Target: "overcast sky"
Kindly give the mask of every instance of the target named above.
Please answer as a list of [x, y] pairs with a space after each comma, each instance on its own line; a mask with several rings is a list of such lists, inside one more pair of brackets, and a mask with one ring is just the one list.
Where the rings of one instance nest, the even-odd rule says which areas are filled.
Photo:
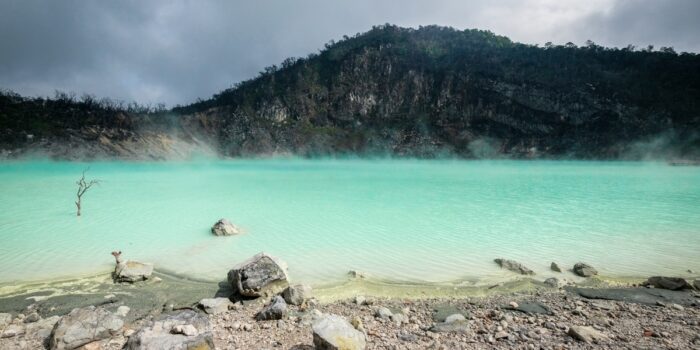
[[571, 41], [581, 45], [588, 39], [605, 46], [673, 46], [678, 51], [700, 52], [700, 0], [429, 0], [425, 1], [403, 0], [304, 0], [198, 1], [162, 0], [140, 1], [5, 0], [0, 3], [0, 88], [10, 89], [25, 95], [52, 95], [55, 89], [145, 103], [187, 104], [198, 97], [206, 98], [238, 81], [253, 77], [266, 66], [278, 63], [290, 56], [305, 56], [320, 49], [328, 40], [369, 30], [372, 25], [390, 23], [408, 27], [435, 24], [463, 29], [470, 28], [487, 29], [520, 42], [543, 44], [548, 41], [561, 44]]

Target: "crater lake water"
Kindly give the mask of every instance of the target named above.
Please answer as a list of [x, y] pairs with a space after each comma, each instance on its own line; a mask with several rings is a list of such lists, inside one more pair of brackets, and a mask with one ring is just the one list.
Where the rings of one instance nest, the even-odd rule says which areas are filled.
[[[488, 281], [516, 277], [492, 262], [497, 256], [518, 260], [533, 269], [542, 278], [550, 275], [549, 262], [568, 268], [580, 260], [592, 264], [605, 276], [681, 275], [688, 269], [700, 270], [700, 167], [673, 167], [662, 163], [561, 161], [364, 160], [267, 159], [263, 160], [204, 160], [184, 162], [101, 162], [87, 163], [40, 161], [0, 162], [0, 284], [63, 278], [109, 272], [115, 263], [109, 252], [121, 249], [125, 258], [154, 263], [157, 269], [207, 280], [222, 280], [233, 265], [263, 250], [288, 262], [291, 280], [316, 285], [345, 280], [348, 270], [358, 270], [380, 279], [417, 282]], [[88, 165], [87, 177], [102, 180], [83, 197], [83, 217], [75, 217], [75, 182]], [[220, 218], [227, 218], [246, 231], [240, 236], [214, 237], [209, 227]]]

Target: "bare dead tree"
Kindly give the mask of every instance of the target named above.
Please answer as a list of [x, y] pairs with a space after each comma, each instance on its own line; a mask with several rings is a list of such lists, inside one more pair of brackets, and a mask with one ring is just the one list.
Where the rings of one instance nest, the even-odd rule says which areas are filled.
[[77, 216], [81, 216], [82, 197], [94, 184], [99, 184], [100, 180], [95, 180], [85, 181], [85, 173], [90, 169], [88, 168], [83, 170], [81, 178], [75, 183], [78, 185], [77, 195], [77, 199], [75, 203], [77, 208]]

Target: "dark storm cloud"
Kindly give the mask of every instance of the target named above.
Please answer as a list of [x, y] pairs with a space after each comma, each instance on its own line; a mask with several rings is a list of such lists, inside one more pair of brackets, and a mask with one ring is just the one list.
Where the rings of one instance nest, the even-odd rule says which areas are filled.
[[188, 103], [199, 97], [205, 98], [241, 80], [252, 77], [266, 66], [278, 63], [289, 56], [304, 56], [321, 48], [325, 42], [368, 30], [372, 25], [387, 23], [416, 27], [420, 25], [435, 24], [464, 28], [488, 29], [521, 42], [542, 44], [547, 41], [562, 43], [569, 41], [582, 44], [587, 38], [604, 45], [673, 46], [680, 50], [699, 51], [698, 0], [667, 1], [597, 0], [580, 1], [538, 0], [419, 1], [411, 0], [311, 1], [184, 1], [7, 1], [0, 3], [0, 86], [28, 95], [51, 95], [55, 89], [144, 102]]

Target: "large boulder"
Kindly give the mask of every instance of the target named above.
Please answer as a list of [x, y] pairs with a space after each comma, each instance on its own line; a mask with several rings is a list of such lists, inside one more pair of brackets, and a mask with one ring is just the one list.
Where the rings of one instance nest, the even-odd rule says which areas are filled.
[[501, 268], [504, 268], [517, 273], [524, 275], [534, 275], [534, 272], [530, 269], [519, 263], [515, 261], [506, 259], [498, 258], [493, 261], [498, 264]]
[[120, 262], [117, 266], [114, 273], [114, 280], [117, 282], [125, 282], [132, 283], [146, 280], [150, 278], [153, 272], [153, 264], [147, 263], [143, 263], [136, 261], [127, 261], [125, 262]]
[[231, 306], [232, 308], [233, 304], [228, 298], [218, 297], [220, 298], [209, 298], [203, 299], [198, 303], [199, 307], [203, 309], [207, 314], [219, 314], [228, 311]]
[[93, 306], [84, 308], [74, 309], [68, 314], [62, 317], [58, 322], [51, 333], [50, 346], [51, 350], [75, 349], [91, 342], [111, 337], [121, 332], [124, 323], [122, 319], [109, 311], [102, 308], [97, 308]]
[[590, 277], [598, 274], [598, 271], [596, 269], [589, 265], [581, 262], [575, 264], [573, 268], [573, 272], [577, 275], [583, 277]]
[[346, 320], [342, 317], [337, 315], [323, 315], [316, 320], [312, 325], [313, 335], [313, 342], [316, 349], [323, 350], [363, 350], [366, 346], [365, 334], [356, 329]]
[[236, 226], [226, 219], [222, 218], [215, 223], [211, 228], [211, 232], [217, 236], [225, 236], [236, 235], [242, 233], [241, 229]]
[[666, 289], [671, 290], [675, 290], [692, 289], [692, 287], [685, 279], [676, 277], [653, 276], [648, 278], [647, 284], [655, 287], [656, 288]]
[[228, 281], [234, 290], [244, 296], [254, 297], [269, 296], [277, 294], [283, 290], [288, 286], [287, 273], [287, 264], [276, 258], [265, 253], [260, 253], [237, 265], [228, 272]]
[[285, 300], [288, 304], [295, 305], [300, 305], [311, 297], [312, 289], [309, 285], [293, 285], [285, 289], [282, 294]]
[[171, 314], [164, 315], [157, 319], [148, 323], [142, 328], [130, 336], [124, 348], [128, 350], [180, 350], [197, 349], [202, 350], [215, 349], [211, 327], [207, 316], [196, 312], [192, 310], [184, 310]]
[[282, 297], [278, 296], [275, 296], [270, 304], [262, 310], [256, 314], [255, 319], [259, 321], [272, 320], [279, 320], [285, 317], [287, 313], [287, 305]]

